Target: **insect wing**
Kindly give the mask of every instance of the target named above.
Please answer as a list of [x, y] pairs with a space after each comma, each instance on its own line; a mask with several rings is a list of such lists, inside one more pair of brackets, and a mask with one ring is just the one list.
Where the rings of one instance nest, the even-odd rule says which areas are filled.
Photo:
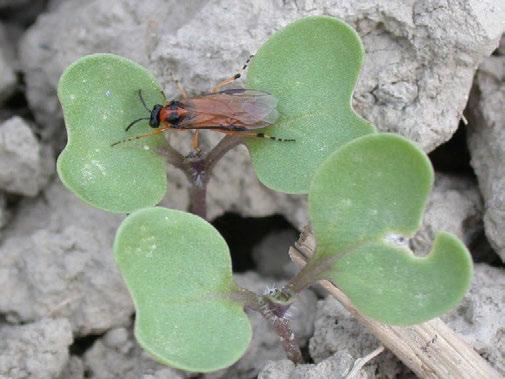
[[213, 126], [232, 123], [237, 126], [241, 126], [250, 129], [261, 128], [272, 124], [278, 119], [277, 104], [277, 99], [271, 95], [260, 91], [244, 89], [228, 89], [216, 93], [209, 94], [184, 101], [184, 105], [191, 115], [188, 120], [192, 127], [197, 128], [204, 128], [207, 126]]

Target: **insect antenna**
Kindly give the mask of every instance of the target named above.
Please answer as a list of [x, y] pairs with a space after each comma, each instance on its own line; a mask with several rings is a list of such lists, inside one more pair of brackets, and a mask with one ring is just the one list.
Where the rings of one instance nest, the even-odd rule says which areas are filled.
[[255, 55], [250, 55], [250, 56], [240, 70], [236, 74], [229, 78], [222, 81], [214, 86], [210, 91], [210, 93], [214, 93], [218, 92], [221, 88], [233, 82], [241, 77], [248, 66], [249, 63], [254, 56]]
[[140, 118], [135, 120], [128, 125], [125, 129], [125, 131], [127, 131], [135, 124], [140, 121], [144, 120], [148, 120], [151, 118], [147, 117], [142, 117], [144, 118]]
[[125, 139], [116, 142], [110, 145], [111, 147], [115, 146], [119, 144], [125, 143], [136, 140], [145, 138], [163, 133], [166, 130], [170, 128], [168, 125], [167, 127], [163, 127], [155, 130], [149, 133], [144, 134], [135, 136]]
[[140, 88], [138, 91], [138, 95], [144, 107], [149, 114], [151, 111], [147, 106], [145, 100], [144, 100], [142, 95], [142, 91]]
[[[253, 137], [270, 139], [270, 140], [282, 142], [296, 142], [296, 140], [295, 139], [291, 139], [281, 138], [273, 136], [263, 133], [252, 133], [247, 136]], [[236, 135], [240, 136], [240, 132]]]
[[[233, 125], [221, 125], [217, 126], [207, 126], [201, 129], [218, 130], [226, 134], [239, 137], [251, 137], [269, 139], [274, 141], [283, 142], [296, 142], [296, 140], [294, 139], [281, 138], [269, 135], [269, 134], [253, 132], [241, 127], [237, 127]], [[186, 129], [191, 129], [190, 127]]]
[[120, 144], [128, 142], [139, 139], [144, 137], [143, 135], [141, 136], [136, 136], [121, 140], [111, 144], [110, 146], [112, 147], [117, 145]]

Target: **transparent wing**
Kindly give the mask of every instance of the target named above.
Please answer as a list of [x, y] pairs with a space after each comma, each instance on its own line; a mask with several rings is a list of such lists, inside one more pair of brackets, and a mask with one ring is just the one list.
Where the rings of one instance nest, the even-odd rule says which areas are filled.
[[228, 89], [215, 93], [206, 94], [202, 96], [182, 101], [184, 107], [189, 112], [189, 116], [181, 125], [185, 124], [194, 128], [204, 128], [208, 126], [231, 125], [248, 129], [253, 129], [268, 126], [274, 123], [278, 119], [277, 104], [277, 99], [271, 95], [267, 93], [255, 90], [245, 89]]

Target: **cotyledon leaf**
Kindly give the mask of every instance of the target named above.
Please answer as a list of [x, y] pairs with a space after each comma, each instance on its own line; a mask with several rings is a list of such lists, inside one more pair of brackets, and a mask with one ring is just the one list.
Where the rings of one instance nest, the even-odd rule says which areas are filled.
[[140, 140], [135, 144], [121, 144], [111, 147], [111, 144], [131, 136], [138, 135], [152, 131], [146, 121], [135, 124], [127, 134], [125, 130], [126, 126], [136, 119], [150, 116], [137, 96], [140, 89], [148, 106], [163, 103], [163, 97], [159, 86], [151, 74], [143, 67], [127, 59], [111, 54], [95, 54], [81, 58], [67, 68], [60, 80], [58, 88], [58, 96], [63, 108], [68, 137], [68, 144], [58, 158], [57, 167], [59, 177], [66, 186], [83, 201], [95, 207], [113, 212], [129, 212], [133, 210], [157, 204], [166, 192], [166, 167], [164, 159], [153, 151], [163, 143], [163, 136], [156, 136]]
[[455, 237], [448, 233], [438, 233], [430, 254], [425, 257], [417, 257], [405, 246], [397, 242], [412, 236], [420, 228], [422, 216], [433, 181], [433, 172], [430, 162], [423, 152], [403, 137], [391, 134], [376, 134], [359, 138], [351, 142], [332, 155], [318, 170], [314, 177], [309, 194], [309, 211], [318, 249], [308, 265], [327, 264], [327, 269], [322, 276], [332, 281], [348, 295], [356, 307], [369, 316], [387, 323], [405, 325], [421, 322], [442, 314], [460, 301], [469, 287], [472, 274], [472, 259], [465, 246]]
[[259, 50], [251, 62], [247, 75], [247, 87], [268, 92], [278, 99], [279, 120], [264, 133], [281, 138], [295, 138], [295, 142], [246, 139], [257, 176], [263, 184], [275, 190], [290, 193], [307, 193], [312, 176], [319, 165], [333, 152], [346, 143], [357, 137], [375, 132], [375, 128], [354, 112], [351, 105], [352, 92], [355, 87], [363, 59], [363, 48], [359, 36], [350, 26], [335, 18], [318, 16], [308, 17], [293, 23], [273, 35]]
[[463, 243], [449, 233], [442, 232], [437, 235], [431, 253], [425, 257], [415, 257], [408, 248], [395, 246], [385, 241], [372, 242], [359, 246], [337, 262], [328, 278], [336, 284], [350, 297], [354, 305], [364, 313], [374, 318], [390, 324], [407, 325], [423, 322], [442, 314], [454, 307], [460, 302], [470, 285], [472, 274], [472, 260]]
[[163, 208], [146, 208], [132, 213], [122, 224], [117, 233], [114, 245], [115, 258], [135, 304], [136, 311], [135, 334], [140, 345], [162, 363], [185, 370], [204, 372], [212, 371], [229, 366], [241, 357], [248, 346], [252, 335], [250, 323], [241, 303], [232, 300], [232, 294], [239, 290], [233, 279], [229, 250], [223, 238], [210, 224], [197, 216], [180, 211]]

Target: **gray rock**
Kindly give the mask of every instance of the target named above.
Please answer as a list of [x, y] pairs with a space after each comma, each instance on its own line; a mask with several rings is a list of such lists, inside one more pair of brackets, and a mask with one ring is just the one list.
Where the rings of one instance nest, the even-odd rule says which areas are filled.
[[298, 234], [292, 230], [281, 230], [268, 233], [252, 250], [252, 257], [256, 265], [256, 270], [260, 275], [277, 279], [288, 279], [293, 276], [299, 271], [294, 263], [290, 259], [288, 254], [289, 248], [298, 239]]
[[475, 86], [470, 106], [472, 111], [472, 118], [468, 129], [469, 135], [468, 139], [471, 156], [471, 163], [477, 175], [480, 189], [484, 198], [485, 206], [484, 222], [486, 234], [492, 246], [505, 262], [505, 235], [503, 231], [505, 227], [505, 168], [503, 164], [505, 158], [505, 54], [498, 56], [492, 56], [486, 59], [480, 67], [475, 80]]
[[85, 353], [83, 358], [84, 364], [90, 378], [97, 379], [135, 379], [139, 378], [148, 379], [182, 379], [188, 376], [184, 373], [157, 363], [145, 352], [144, 352], [136, 342], [130, 329], [120, 328], [115, 328], [106, 333], [104, 337], [97, 340], [89, 350]]
[[20, 326], [0, 325], [0, 377], [11, 379], [27, 379], [31, 378], [44, 379], [49, 379], [58, 377], [64, 369], [69, 357], [68, 348], [73, 341], [70, 323], [65, 319], [44, 319], [34, 323]]
[[[342, 18], [354, 26], [362, 37], [367, 51], [366, 63], [355, 95], [355, 107], [361, 114], [377, 124], [380, 130], [396, 131], [414, 140], [428, 152], [448, 139], [457, 128], [477, 64], [496, 47], [499, 36], [504, 28], [505, 12], [502, 1], [497, 0], [477, 5], [469, 0], [459, 0], [449, 3], [436, 0], [417, 2], [365, 0], [357, 4], [342, 0], [312, 0], [290, 2], [252, 1], [233, 2], [212, 0], [184, 2], [153, 0], [143, 3], [142, 7], [119, 0], [85, 2], [73, 0], [58, 3], [49, 13], [42, 15], [26, 34], [20, 46], [21, 60], [27, 83], [27, 97], [37, 120], [45, 129], [42, 134], [47, 140], [61, 129], [58, 118], [61, 114], [55, 93], [58, 78], [68, 64], [84, 54], [107, 51], [117, 53], [133, 59], [151, 69], [159, 79], [169, 97], [178, 94], [170, 74], [174, 73], [192, 93], [206, 91], [215, 83], [235, 72], [251, 53], [255, 52], [270, 34], [292, 21], [307, 15], [324, 14]], [[256, 180], [244, 148], [232, 152], [216, 167], [215, 176], [209, 186], [209, 217], [214, 217], [228, 210], [251, 216], [259, 216], [282, 213], [299, 228], [307, 223], [305, 199], [269, 192]], [[169, 202], [182, 201], [175, 206], [187, 208], [187, 183], [181, 175], [170, 172], [173, 194]], [[207, 139], [214, 144], [217, 138], [215, 133]]]
[[35, 320], [42, 317], [67, 317], [75, 334], [82, 335], [102, 332], [114, 326], [127, 325], [133, 310], [132, 302], [112, 258], [112, 242], [120, 218], [88, 207], [61, 186], [58, 182], [54, 182], [38, 199], [22, 201], [15, 217], [4, 233], [4, 239], [0, 246], [0, 287], [8, 296], [0, 296], [0, 313], [4, 313], [12, 321], [24, 321]]
[[79, 357], [75, 356], [70, 356], [66, 366], [63, 371], [57, 379], [85, 379], [85, 372], [84, 365], [82, 361]]
[[505, 37], [501, 37], [503, 38], [500, 41], [500, 43], [496, 52], [499, 55], [505, 55]]
[[237, 212], [244, 216], [261, 217], [276, 214], [283, 214], [289, 222], [299, 229], [308, 223], [307, 203], [305, 196], [298, 196], [288, 195], [270, 190], [260, 183], [257, 179], [249, 157], [244, 147], [239, 147], [226, 155], [216, 166], [208, 187], [208, 200], [209, 216], [216, 217], [227, 211]]
[[7, 224], [9, 217], [10, 213], [6, 208], [6, 197], [4, 193], [0, 192], [0, 236], [2, 235], [1, 230]]
[[[232, 366], [226, 369], [204, 375], [204, 379], [210, 379], [255, 378], [268, 361], [285, 359], [286, 355], [282, 347], [279, 337], [270, 325], [261, 315], [256, 312], [248, 312], [254, 333], [250, 346], [242, 358]], [[300, 345], [304, 346], [313, 332], [314, 312], [316, 297], [311, 291], [304, 291], [295, 302], [290, 310], [291, 327]], [[244, 274], [237, 274], [234, 276], [240, 286], [249, 289], [256, 293], [264, 293], [266, 288], [272, 284], [252, 271]]]
[[[343, 354], [347, 354], [355, 360], [365, 356], [377, 348], [380, 344], [376, 337], [369, 333], [365, 327], [361, 326], [358, 322], [337, 300], [330, 296], [318, 302], [316, 316], [314, 334], [309, 343], [309, 352], [315, 363], [319, 363], [338, 352], [339, 356]], [[393, 377], [405, 369], [403, 365], [391, 352], [383, 352], [362, 369], [370, 375], [375, 372], [379, 377]]]
[[355, 102], [356, 110], [374, 123], [382, 131], [390, 131], [399, 133], [418, 143], [427, 153], [449, 139], [456, 130], [467, 100], [475, 70], [480, 61], [494, 50], [505, 27], [505, 5], [500, 1], [482, 2], [478, 4], [466, 0], [447, 2], [435, 0], [418, 2], [365, 1], [357, 7], [355, 3], [348, 3], [346, 13], [355, 14], [368, 14], [363, 18], [353, 17], [353, 22], [363, 39], [366, 49], [365, 68], [358, 84]]
[[476, 264], [475, 273], [471, 289], [457, 308], [449, 314], [443, 317], [449, 326], [471, 344], [479, 354], [487, 359], [501, 374], [505, 376], [505, 319], [502, 312], [505, 307], [505, 270], [491, 267], [484, 264]]
[[27, 123], [21, 117], [13, 117], [0, 125], [0, 189], [7, 192], [19, 194], [27, 196], [35, 196], [47, 183], [51, 174], [54, 172], [54, 160], [49, 149], [39, 144]]
[[421, 253], [425, 254], [430, 251], [436, 234], [441, 231], [446, 231], [454, 234], [458, 237], [468, 246], [473, 242], [478, 233], [482, 231], [482, 200], [476, 184], [472, 181], [466, 178], [459, 177], [442, 174], [437, 174], [433, 191], [430, 195], [423, 221], [423, 225], [421, 229], [411, 241], [411, 246], [416, 253]]
[[285, 359], [277, 361], [268, 361], [263, 369], [258, 373], [258, 379], [292, 379], [292, 373], [295, 368], [295, 364], [292, 361]]
[[456, 129], [465, 105], [477, 64], [496, 47], [500, 36], [505, 28], [505, 7], [499, 0], [476, 7], [468, 0], [461, 0], [448, 3], [435, 0], [413, 3], [398, 1], [363, 1], [357, 4], [342, 0], [312, 0], [277, 3], [266, 1], [242, 2], [232, 7], [226, 2], [210, 1], [176, 33], [163, 33], [160, 26], [160, 39], [151, 56], [155, 71], [167, 86], [171, 82], [167, 72], [174, 71], [183, 78], [188, 87], [199, 91], [206, 90], [209, 84], [229, 75], [241, 64], [237, 59], [245, 60], [250, 52], [254, 52], [271, 33], [294, 20], [307, 15], [324, 14], [342, 18], [354, 26], [363, 39], [367, 53], [366, 63], [356, 92], [355, 103], [357, 110], [383, 130], [398, 132], [412, 139], [428, 151], [449, 139]]
[[[229, 1], [197, 1], [182, 3], [152, 0], [139, 7], [119, 1], [64, 2], [50, 14], [40, 18], [27, 34], [21, 49], [29, 90], [29, 100], [39, 117], [56, 114], [57, 108], [53, 90], [64, 67], [80, 56], [97, 51], [110, 51], [123, 54], [151, 67], [172, 94], [176, 94], [170, 74], [174, 71], [191, 90], [205, 91], [215, 82], [231, 74], [276, 30], [294, 20], [307, 15], [324, 14], [342, 18], [354, 26], [362, 36], [367, 50], [367, 60], [356, 96], [356, 107], [383, 130], [394, 130], [412, 138], [428, 151], [447, 140], [456, 129], [467, 99], [474, 71], [479, 62], [495, 48], [505, 27], [505, 6], [498, 0], [476, 5], [468, 0], [460, 0], [448, 3], [435, 0], [413, 3], [369, 0], [354, 4], [341, 0], [311, 0], [291, 2], [248, 1], [237, 3]], [[39, 47], [41, 40], [50, 48], [44, 50]], [[52, 107], [43, 107], [49, 99]]]
[[[337, 353], [316, 364], [306, 364], [295, 366], [292, 362], [285, 360], [274, 362], [269, 362], [259, 374], [257, 379], [345, 379], [352, 368], [355, 359], [347, 353]], [[369, 370], [361, 369], [353, 379], [372, 379], [377, 377]]]
[[3, 24], [0, 23], [0, 103], [5, 99], [12, 94], [16, 86], [17, 81], [16, 74], [14, 70], [14, 47], [10, 42], [8, 38]]

